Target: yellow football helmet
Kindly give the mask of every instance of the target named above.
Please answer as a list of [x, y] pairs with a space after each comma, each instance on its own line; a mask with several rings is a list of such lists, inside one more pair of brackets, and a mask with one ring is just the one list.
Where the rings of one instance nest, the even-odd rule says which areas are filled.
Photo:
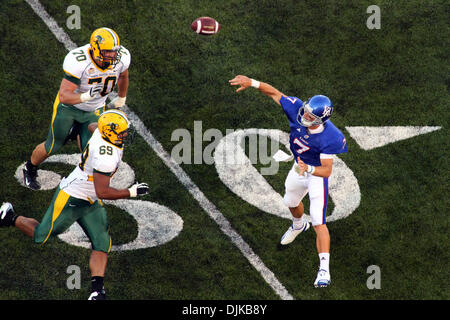
[[92, 57], [100, 68], [105, 69], [111, 68], [115, 66], [120, 60], [121, 55], [120, 52], [120, 40], [116, 32], [109, 28], [103, 27], [95, 30], [92, 34], [90, 40], [90, 48]]
[[131, 141], [134, 135], [131, 131], [131, 124], [128, 119], [124, 112], [115, 109], [113, 110], [109, 110], [101, 114], [98, 120], [98, 129], [103, 139], [115, 145], [120, 146], [126, 141]]

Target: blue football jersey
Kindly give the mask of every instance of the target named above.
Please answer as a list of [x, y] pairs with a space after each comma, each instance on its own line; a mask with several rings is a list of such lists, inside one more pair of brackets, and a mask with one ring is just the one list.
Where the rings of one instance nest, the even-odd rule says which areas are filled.
[[320, 158], [320, 154], [335, 154], [344, 153], [348, 151], [345, 137], [339, 129], [329, 120], [324, 123], [324, 129], [322, 132], [314, 134], [310, 134], [306, 127], [301, 126], [297, 121], [297, 117], [299, 109], [303, 104], [303, 101], [296, 97], [286, 97], [282, 96], [280, 100], [281, 105], [289, 120], [290, 132], [290, 148], [296, 162], [298, 156], [306, 164], [314, 166], [321, 166]]

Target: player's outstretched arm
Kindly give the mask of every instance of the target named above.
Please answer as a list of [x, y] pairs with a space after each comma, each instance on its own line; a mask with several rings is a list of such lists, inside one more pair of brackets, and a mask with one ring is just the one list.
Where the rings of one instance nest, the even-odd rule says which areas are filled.
[[118, 81], [118, 96], [111, 101], [111, 103], [114, 107], [115, 108], [120, 108], [124, 106], [125, 105], [128, 88], [129, 84], [129, 80], [128, 69], [126, 70], [120, 74]]
[[78, 85], [66, 79], [62, 79], [60, 86], [59, 93], [59, 99], [61, 103], [72, 105], [91, 100], [103, 89], [103, 84], [101, 83], [93, 86], [88, 92], [82, 93], [76, 93], [75, 91], [78, 87]]
[[93, 177], [95, 189], [97, 196], [101, 199], [112, 200], [128, 198], [130, 197], [130, 192], [126, 189], [117, 189], [110, 187], [110, 181], [111, 177], [107, 175], [100, 173], [94, 172]]
[[59, 99], [61, 103], [72, 105], [81, 103], [80, 93], [76, 93], [74, 92], [78, 87], [78, 85], [64, 78], [61, 82], [59, 92]]
[[118, 81], [118, 96], [121, 97], [126, 97], [128, 89], [129, 83], [129, 76], [128, 69], [126, 70], [120, 74]]
[[93, 175], [94, 184], [96, 193], [99, 198], [109, 200], [121, 199], [140, 196], [148, 194], [149, 188], [146, 183], [140, 183], [134, 185], [128, 189], [116, 189], [109, 186], [111, 177], [107, 175], [100, 173], [94, 172]]
[[244, 90], [249, 87], [254, 87], [258, 89], [262, 93], [270, 97], [279, 105], [281, 105], [280, 101], [281, 97], [285, 95], [271, 85], [267, 83], [255, 80], [243, 75], [238, 75], [229, 81], [230, 85], [237, 85], [241, 86], [235, 91], [238, 92]]

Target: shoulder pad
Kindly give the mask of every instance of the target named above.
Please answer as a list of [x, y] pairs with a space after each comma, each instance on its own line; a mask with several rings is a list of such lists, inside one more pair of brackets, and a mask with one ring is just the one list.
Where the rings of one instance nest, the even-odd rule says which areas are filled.
[[106, 172], [112, 172], [117, 168], [120, 158], [118, 162], [118, 157], [117, 152], [114, 147], [106, 143], [100, 143], [95, 146], [94, 164], [93, 166], [97, 171]]
[[123, 46], [122, 45], [120, 50], [121, 56], [121, 61], [123, 65], [121, 72], [123, 72], [127, 70], [128, 69], [131, 62], [131, 55], [128, 49], [127, 49]]
[[64, 72], [76, 78], [80, 79], [83, 72], [86, 67], [91, 61], [88, 55], [88, 51], [89, 45], [87, 45], [71, 50], [66, 56], [64, 60], [63, 67]]

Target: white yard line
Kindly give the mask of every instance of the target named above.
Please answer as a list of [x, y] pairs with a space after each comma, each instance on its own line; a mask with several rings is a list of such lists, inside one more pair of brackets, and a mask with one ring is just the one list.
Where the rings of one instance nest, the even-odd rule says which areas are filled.
[[[278, 295], [284, 300], [293, 300], [293, 298], [286, 289], [279, 281], [271, 270], [267, 268], [263, 262], [255, 253], [252, 249], [236, 231], [232, 227], [230, 223], [216, 207], [213, 203], [209, 201], [203, 193], [190, 178], [186, 173], [173, 159], [170, 155], [154, 137], [135, 113], [125, 106], [124, 109], [137, 131], [168, 167], [175, 175], [182, 184], [186, 187], [193, 197], [208, 214], [219, 226], [222, 231], [226, 234], [251, 264]], [[36, 0], [25, 0], [31, 7], [36, 14], [41, 18], [58, 40], [69, 50], [76, 48], [77, 46], [63, 29], [59, 27], [54, 19], [46, 12], [44, 7]]]
[[25, 0], [31, 7], [36, 14], [40, 17], [57, 39], [60, 42], [64, 45], [67, 50], [72, 50], [78, 46], [72, 41], [68, 35], [62, 28], [58, 26], [57, 22], [49, 15], [39, 1], [35, 0]]

